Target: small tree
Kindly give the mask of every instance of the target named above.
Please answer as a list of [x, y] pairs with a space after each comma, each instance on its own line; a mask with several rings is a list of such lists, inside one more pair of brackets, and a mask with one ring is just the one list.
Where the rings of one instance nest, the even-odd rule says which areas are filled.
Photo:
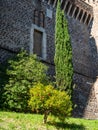
[[46, 83], [48, 80], [46, 74], [47, 67], [45, 65], [38, 61], [37, 57], [34, 55], [29, 55], [24, 51], [22, 51], [22, 52], [18, 54], [14, 60], [10, 60], [9, 63], [9, 67], [7, 71], [9, 78], [8, 84], [4, 87], [4, 95], [3, 93], [4, 105], [5, 107], [11, 110], [20, 111], [27, 111], [28, 109], [28, 104], [27, 102], [29, 98], [28, 92], [29, 92], [30, 87], [39, 82], [46, 84]]
[[44, 115], [44, 123], [48, 122], [47, 121], [47, 118], [50, 113], [55, 116], [59, 118], [60, 120], [64, 120], [67, 117], [71, 115], [72, 107], [72, 101], [71, 103], [70, 98], [68, 94], [64, 91], [60, 91], [56, 89], [54, 89], [54, 87], [50, 85], [45, 86], [42, 84], [38, 84], [36, 85], [32, 88], [30, 90], [30, 99], [28, 103], [31, 108], [32, 111], [36, 111], [40, 113], [43, 113]]
[[55, 55], [54, 60], [55, 64], [56, 78], [56, 83], [59, 88], [59, 89], [64, 90], [66, 90], [69, 94], [71, 93], [72, 79], [73, 74], [72, 57], [72, 49], [71, 45], [70, 38], [68, 30], [68, 26], [67, 21], [64, 15], [64, 11], [61, 11], [60, 7], [60, 3], [59, 0], [58, 1], [56, 14], [56, 18], [55, 35]]

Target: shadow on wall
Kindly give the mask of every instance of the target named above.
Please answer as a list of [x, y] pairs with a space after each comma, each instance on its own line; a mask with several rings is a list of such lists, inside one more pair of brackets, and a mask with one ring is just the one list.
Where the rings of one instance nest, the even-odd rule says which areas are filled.
[[[91, 71], [91, 73], [90, 77], [88, 77], [85, 75], [77, 74], [79, 73], [74, 74], [74, 82], [76, 85], [75, 89], [74, 87], [73, 100], [76, 105], [76, 106], [73, 112], [73, 116], [76, 117], [83, 117], [89, 119], [94, 119], [98, 118], [98, 104], [97, 106], [98, 100], [98, 79], [96, 78], [98, 74], [97, 75], [97, 71], [96, 71], [98, 67], [97, 62], [97, 54], [98, 56], [96, 42], [94, 38], [90, 34], [89, 41], [90, 58], [91, 69], [93, 69], [89, 71]], [[92, 20], [92, 26], [91, 24], [89, 28], [90, 30], [91, 31], [93, 23], [93, 22]]]
[[5, 64], [1, 64], [0, 62], [0, 109], [4, 108], [3, 107], [3, 100], [2, 95], [4, 91], [4, 87], [6, 83], [7, 84], [9, 77], [8, 77], [6, 72], [8, 67], [8, 63], [6, 62]]

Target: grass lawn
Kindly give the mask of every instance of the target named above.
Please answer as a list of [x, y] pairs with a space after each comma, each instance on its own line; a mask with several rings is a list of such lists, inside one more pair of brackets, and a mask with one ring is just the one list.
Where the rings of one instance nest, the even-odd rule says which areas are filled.
[[4, 112], [0, 111], [0, 130], [98, 130], [98, 120], [87, 120], [83, 119], [73, 118], [66, 119], [66, 122], [64, 123], [62, 123], [56, 119], [55, 120], [54, 122], [52, 117], [50, 117], [48, 118], [48, 122], [45, 126], [45, 124], [43, 124], [43, 115], [33, 114], [27, 114], [11, 112]]

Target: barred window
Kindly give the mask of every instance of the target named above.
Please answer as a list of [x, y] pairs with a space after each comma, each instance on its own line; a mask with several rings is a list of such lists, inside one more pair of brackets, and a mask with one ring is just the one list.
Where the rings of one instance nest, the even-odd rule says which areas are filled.
[[44, 21], [45, 17], [43, 11], [34, 10], [34, 24], [35, 24], [40, 27], [43, 27], [44, 29]]

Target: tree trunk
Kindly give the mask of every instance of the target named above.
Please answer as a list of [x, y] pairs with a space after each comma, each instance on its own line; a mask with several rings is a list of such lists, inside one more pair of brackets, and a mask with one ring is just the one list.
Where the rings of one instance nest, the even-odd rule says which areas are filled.
[[47, 119], [50, 111], [48, 110], [46, 110], [44, 114], [44, 123], [46, 124], [47, 123]]

